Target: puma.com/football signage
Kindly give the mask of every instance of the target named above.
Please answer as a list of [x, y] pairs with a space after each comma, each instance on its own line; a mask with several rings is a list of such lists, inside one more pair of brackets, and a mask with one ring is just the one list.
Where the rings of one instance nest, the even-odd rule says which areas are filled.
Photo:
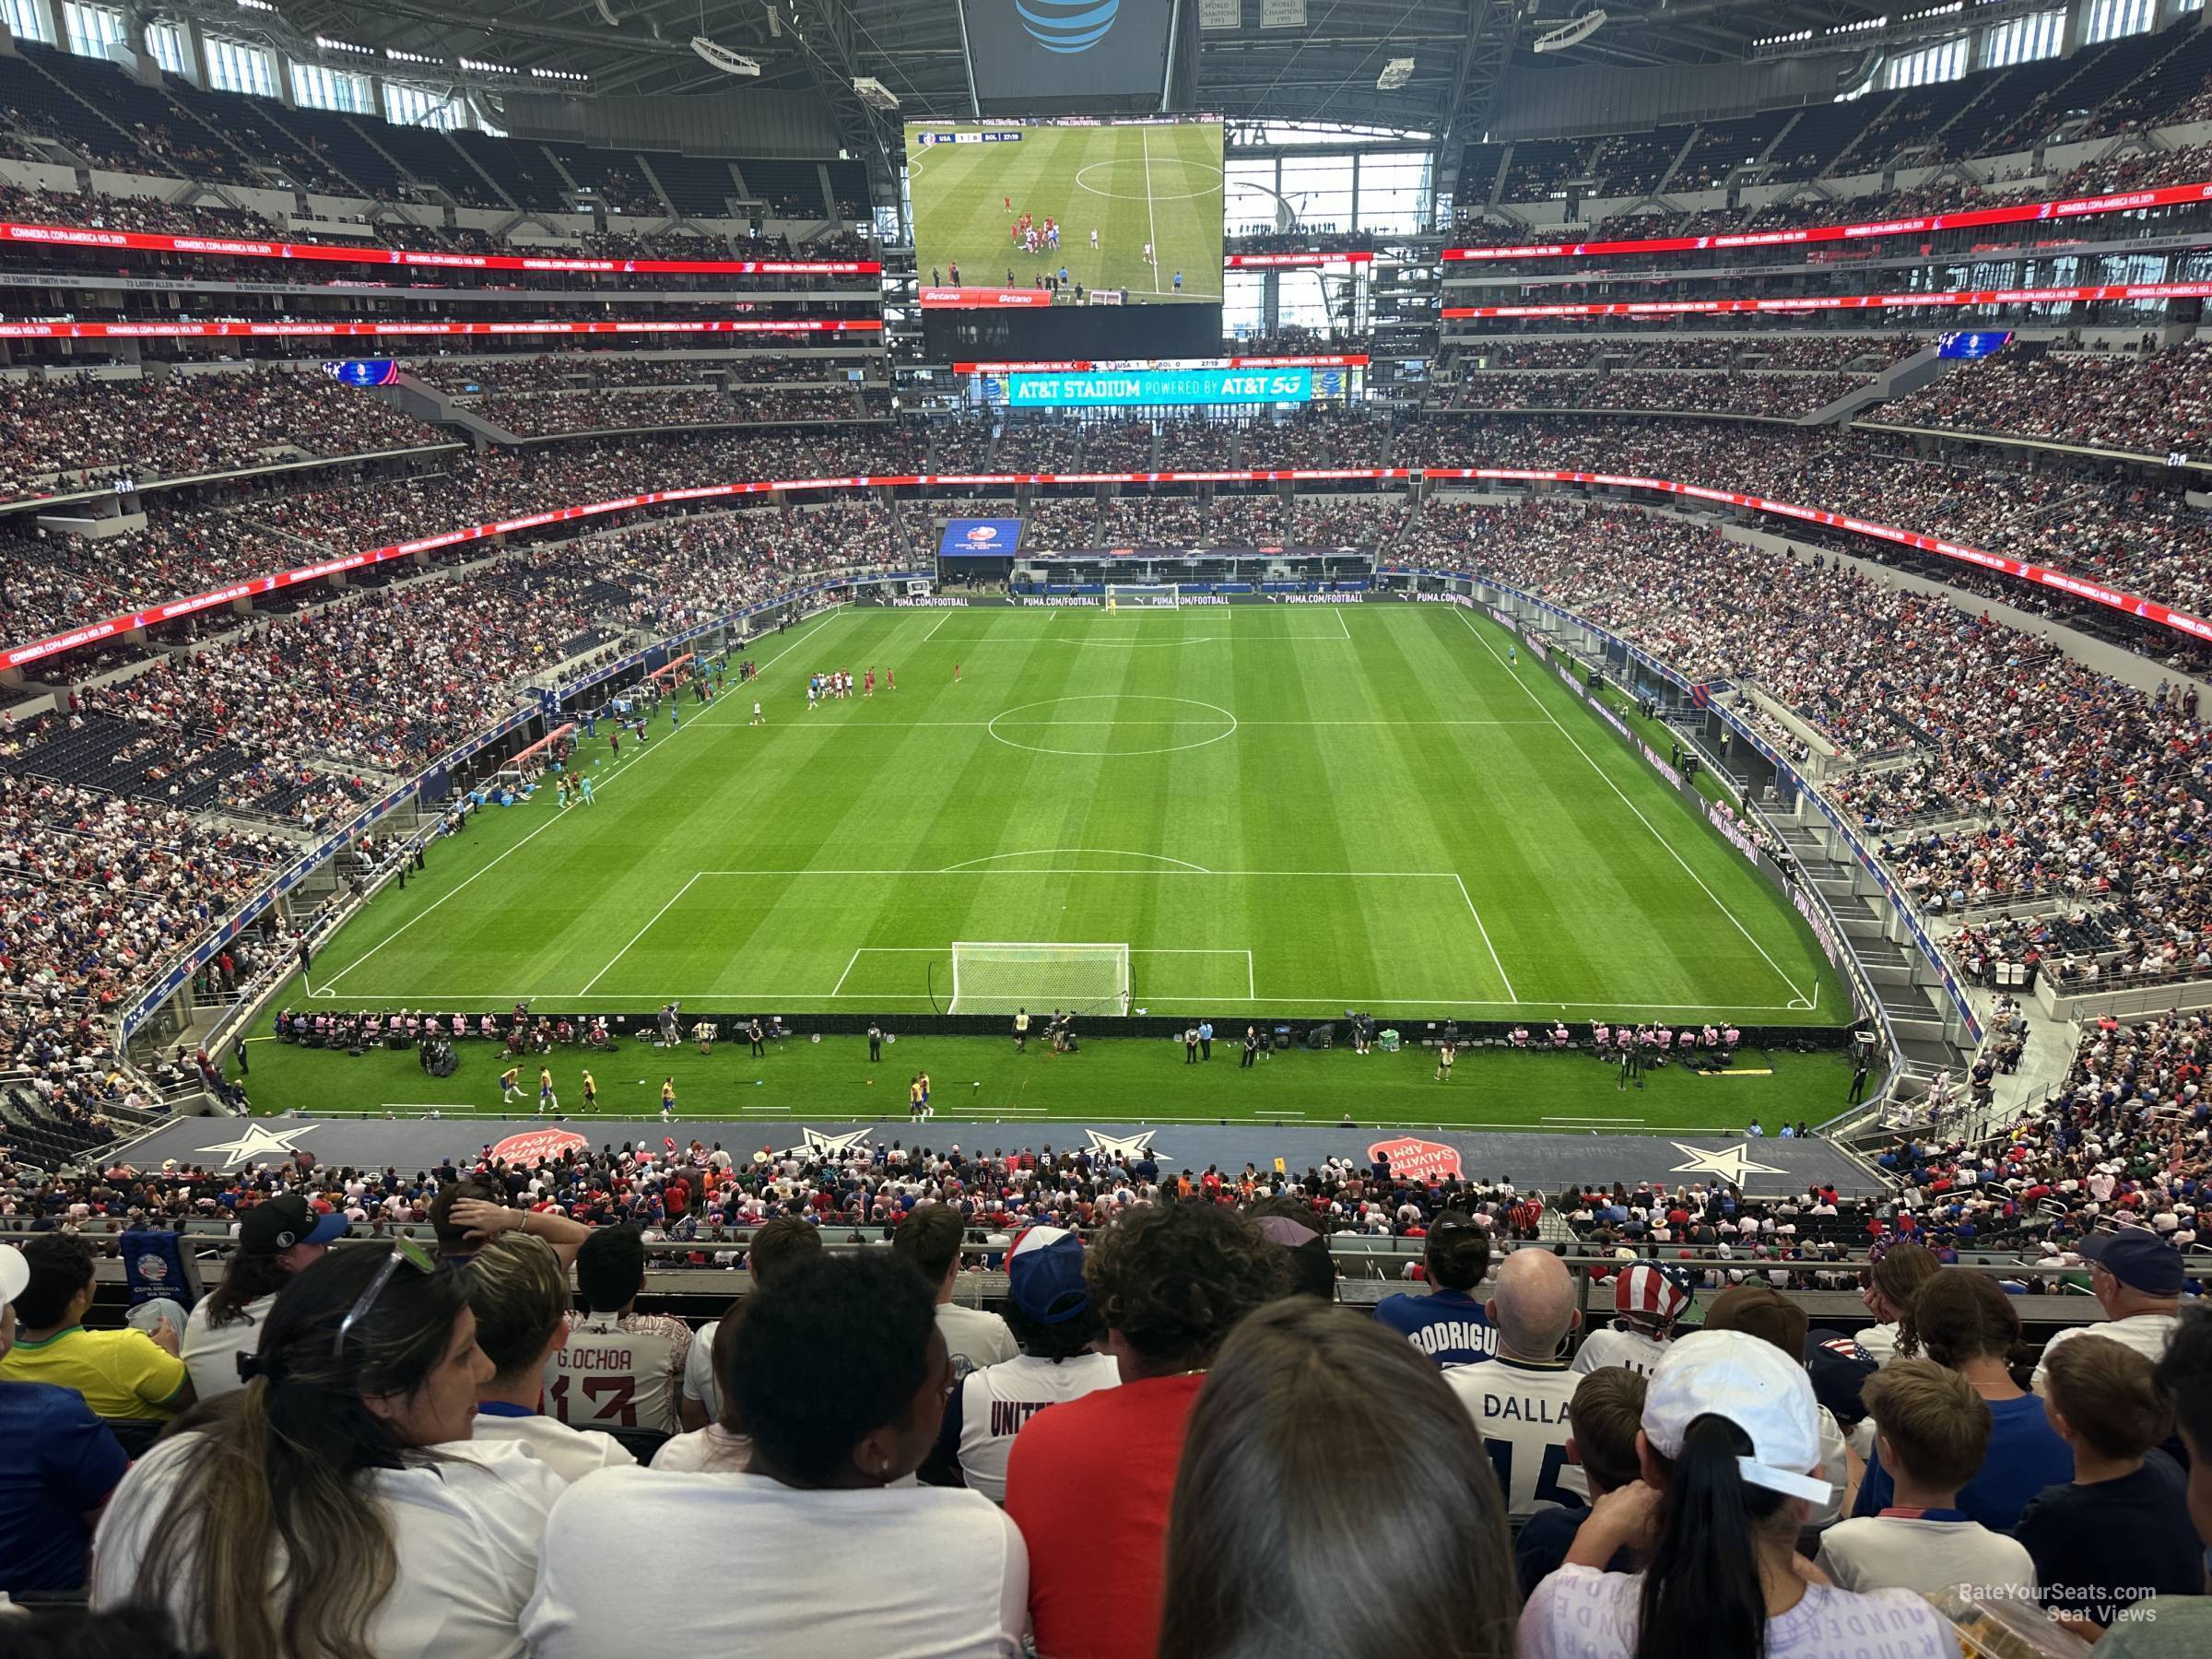
[[983, 101], [1158, 94], [1162, 86], [1173, 0], [961, 0], [977, 97]]

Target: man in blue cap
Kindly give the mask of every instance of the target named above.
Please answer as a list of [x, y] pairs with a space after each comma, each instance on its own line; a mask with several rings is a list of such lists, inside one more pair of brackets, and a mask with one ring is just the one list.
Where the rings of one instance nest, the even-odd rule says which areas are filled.
[[2091, 1264], [2091, 1289], [2107, 1316], [2103, 1322], [2063, 1329], [2047, 1345], [2032, 1379], [2036, 1393], [2042, 1394], [2050, 1354], [2065, 1343], [2089, 1335], [2122, 1342], [2155, 1362], [2162, 1359], [2176, 1326], [2185, 1276], [2181, 1253], [2163, 1238], [2145, 1228], [2124, 1225], [2113, 1232], [2096, 1234], [2083, 1241], [2079, 1252]]
[[1077, 1234], [1056, 1227], [1036, 1225], [1018, 1234], [1007, 1257], [1008, 1292], [1006, 1318], [1021, 1349], [1019, 1357], [971, 1371], [948, 1401], [937, 1448], [940, 1460], [957, 1459], [966, 1486], [1003, 1503], [1006, 1464], [1015, 1436], [1030, 1417], [1050, 1406], [1119, 1384], [1119, 1368], [1112, 1357], [1091, 1350], [1105, 1330], [1085, 1281], [1083, 1244]]

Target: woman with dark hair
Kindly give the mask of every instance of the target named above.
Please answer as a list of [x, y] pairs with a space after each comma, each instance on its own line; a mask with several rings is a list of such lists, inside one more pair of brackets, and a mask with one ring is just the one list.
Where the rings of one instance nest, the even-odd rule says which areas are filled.
[[109, 1506], [96, 1541], [92, 1605], [105, 1608], [158, 1594], [191, 1645], [239, 1659], [512, 1659], [524, 1651], [518, 1630], [547, 1513], [564, 1483], [518, 1444], [453, 1445], [470, 1440], [479, 1386], [491, 1376], [459, 1277], [407, 1239], [387, 1250], [365, 1246], [335, 1253], [290, 1278], [269, 1309], [246, 1387], [137, 1463]]
[[[1672, 1344], [1650, 1380], [1638, 1441], [1643, 1481], [1606, 1493], [1579, 1531], [1565, 1564], [1536, 1587], [1521, 1618], [1520, 1659], [1954, 1659], [1959, 1650], [1948, 1623], [1924, 1599], [1907, 1591], [1847, 1593], [1824, 1583], [1794, 1547], [1806, 1518], [1830, 1493], [1821, 1465], [1819, 1409], [1806, 1369], [1773, 1344], [1742, 1330], [1699, 1331]], [[1607, 1573], [1603, 1567], [1622, 1547], [1642, 1551], [1646, 1570], [1635, 1574]]]
[[[2051, 1426], [2041, 1399], [2022, 1385], [2030, 1372], [2030, 1349], [2022, 1339], [2022, 1324], [2012, 1300], [1989, 1277], [1960, 1266], [1943, 1266], [1922, 1287], [1912, 1307], [1912, 1322], [1924, 1355], [1970, 1382], [1988, 1406], [1994, 1425], [1981, 1471], [1959, 1492], [1957, 1509], [1993, 1532], [2011, 1532], [2028, 1502], [2045, 1488], [2072, 1479], [2072, 1452]], [[1877, 1452], [1867, 1462], [1853, 1512], [1857, 1517], [1877, 1515], [1894, 1502], [1894, 1477], [1884, 1467]]]
[[316, 1212], [302, 1195], [287, 1193], [265, 1198], [246, 1210], [240, 1223], [236, 1249], [217, 1288], [194, 1306], [186, 1321], [180, 1352], [200, 1401], [211, 1400], [243, 1387], [238, 1361], [257, 1350], [261, 1326], [288, 1279], [324, 1258], [332, 1241], [345, 1236], [349, 1225], [342, 1214]]
[[1879, 1364], [1887, 1364], [1893, 1359], [1914, 1358], [1920, 1351], [1913, 1316], [1914, 1304], [1921, 1289], [1943, 1265], [1935, 1253], [1920, 1244], [1892, 1239], [1869, 1249], [1869, 1267], [1862, 1290], [1862, 1301], [1878, 1324], [1855, 1333], [1859, 1346]]
[[1159, 1659], [1398, 1659], [1410, 1652], [1439, 1659], [1512, 1659], [1518, 1602], [1504, 1507], [1477, 1430], [1432, 1362], [1386, 1328], [1348, 1310], [1293, 1296], [1248, 1317], [1225, 1344], [1190, 1414], [1170, 1519]]

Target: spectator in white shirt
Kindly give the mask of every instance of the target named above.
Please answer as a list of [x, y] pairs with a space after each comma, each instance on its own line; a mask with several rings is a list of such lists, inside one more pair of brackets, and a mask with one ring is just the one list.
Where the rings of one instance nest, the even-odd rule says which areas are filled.
[[[747, 1252], [746, 1265], [754, 1291], [784, 1265], [821, 1252], [821, 1234], [814, 1224], [797, 1216], [775, 1216], [756, 1227]], [[688, 1351], [680, 1403], [680, 1420], [686, 1432], [705, 1431], [723, 1418], [713, 1350], [721, 1320], [700, 1327]]]
[[1112, 1356], [1092, 1349], [1106, 1331], [1085, 1280], [1083, 1243], [1078, 1236], [1063, 1229], [1041, 1226], [1025, 1230], [1007, 1256], [1009, 1324], [1023, 1347], [1020, 1357], [970, 1373], [955, 1392], [945, 1414], [938, 1451], [946, 1462], [957, 1461], [965, 1486], [998, 1502], [1004, 1502], [1007, 1457], [1021, 1426], [1048, 1406], [1120, 1383], [1119, 1365]]
[[[1704, 1330], [1675, 1342], [1650, 1380], [1639, 1441], [1643, 1480], [1606, 1493], [1579, 1531], [1564, 1565], [1543, 1581], [1529, 1598], [1520, 1625], [1520, 1659], [1692, 1659], [1763, 1653], [1770, 1659], [1855, 1659], [1877, 1651], [1889, 1659], [1953, 1659], [1959, 1650], [1948, 1623], [1922, 1598], [1900, 1590], [1857, 1594], [1815, 1582], [1794, 1552], [1799, 1531], [1829, 1484], [1816, 1470], [1821, 1458], [1819, 1410], [1803, 1365], [1748, 1332]], [[1646, 1549], [1646, 1571], [1632, 1574], [1606, 1572], [1603, 1567], [1623, 1547]]]
[[1221, 1349], [1190, 1412], [1168, 1531], [1159, 1659], [1220, 1659], [1220, 1655], [1324, 1654], [1333, 1659], [1388, 1659], [1414, 1652], [1459, 1659], [1512, 1659], [1518, 1598], [1501, 1494], [1479, 1434], [1436, 1365], [1393, 1331], [1342, 1306], [1291, 1295], [1241, 1321]]
[[466, 1271], [467, 1298], [477, 1321], [477, 1343], [496, 1370], [479, 1394], [473, 1432], [477, 1442], [511, 1441], [524, 1445], [568, 1482], [600, 1468], [633, 1465], [635, 1457], [610, 1435], [595, 1430], [580, 1430], [541, 1413], [544, 1368], [552, 1354], [566, 1345], [571, 1332], [566, 1318], [570, 1299], [567, 1275], [554, 1249], [543, 1240], [510, 1231], [477, 1252]]
[[367, 1247], [338, 1253], [290, 1279], [265, 1321], [247, 1386], [197, 1430], [168, 1439], [134, 1467], [107, 1510], [96, 1540], [92, 1603], [101, 1608], [154, 1597], [177, 1621], [187, 1645], [237, 1659], [281, 1659], [303, 1653], [348, 1659], [518, 1659], [524, 1651], [518, 1624], [559, 1478], [518, 1446], [468, 1446], [478, 1390], [491, 1376], [458, 1275], [405, 1239], [387, 1250]]
[[262, 1324], [288, 1278], [324, 1258], [331, 1241], [346, 1235], [349, 1226], [342, 1214], [315, 1212], [302, 1195], [285, 1194], [265, 1199], [248, 1210], [239, 1225], [237, 1248], [218, 1286], [194, 1307], [186, 1321], [180, 1354], [187, 1368], [198, 1400], [208, 1401], [243, 1387], [237, 1360], [257, 1349]]
[[1929, 1359], [1899, 1360], [1866, 1381], [1864, 1401], [1876, 1420], [1879, 1455], [1894, 1484], [1894, 1501], [1875, 1514], [1841, 1521], [1822, 1532], [1818, 1563], [1839, 1587], [1851, 1590], [1901, 1588], [1930, 1595], [1962, 1585], [2026, 1604], [2035, 1597], [2034, 1563], [2023, 1545], [1974, 1521], [1959, 1505], [1959, 1492], [1979, 1471], [1986, 1456], [1994, 1420], [1987, 1406], [1966, 1379]]
[[915, 1264], [934, 1288], [937, 1309], [936, 1317], [951, 1354], [956, 1378], [964, 1378], [970, 1371], [1017, 1358], [1020, 1350], [1006, 1321], [997, 1314], [955, 1303], [952, 1299], [961, 1263], [960, 1249], [965, 1234], [960, 1214], [947, 1204], [917, 1206], [895, 1229], [892, 1251]]
[[[892, 1486], [917, 1469], [935, 1440], [954, 1376], [927, 1283], [896, 1254], [819, 1256], [794, 1265], [751, 1300], [735, 1327], [730, 1383], [735, 1409], [753, 1442], [745, 1473], [672, 1474], [633, 1469], [606, 1470], [578, 1483], [556, 1508], [524, 1628], [534, 1659], [597, 1659], [634, 1648], [648, 1623], [653, 1646], [673, 1654], [728, 1651], [735, 1616], [747, 1651], [819, 1650], [898, 1654], [902, 1659], [1013, 1659], [1027, 1628], [1028, 1559], [1019, 1532], [981, 1496], [960, 1490]], [[715, 1595], [655, 1596], [644, 1613], [641, 1588], [713, 1583]]]
[[1862, 1300], [1877, 1324], [1855, 1333], [1861, 1348], [1880, 1365], [1897, 1359], [1916, 1357], [1919, 1346], [1911, 1310], [1923, 1286], [1935, 1277], [1942, 1264], [1933, 1252], [1919, 1244], [1892, 1239], [1869, 1248], [1869, 1267], [1862, 1291]]
[[2081, 1242], [2081, 1254], [2091, 1263], [2091, 1289], [2108, 1317], [2101, 1323], [2062, 1329], [2046, 1346], [2032, 1380], [2035, 1392], [2043, 1394], [2050, 1355], [2066, 1342], [2090, 1336], [2121, 1342], [2155, 1363], [2162, 1358], [2178, 1322], [2184, 1273], [2183, 1258], [2175, 1247], [2148, 1230], [2127, 1225], [2115, 1232], [2094, 1235]]
[[735, 1340], [747, 1303], [742, 1299], [733, 1302], [721, 1319], [701, 1329], [693, 1346], [692, 1357], [706, 1354], [710, 1371], [708, 1382], [718, 1413], [713, 1421], [669, 1439], [654, 1454], [649, 1467], [663, 1473], [743, 1472], [748, 1465], [752, 1442], [738, 1422], [733, 1399], [718, 1380], [729, 1375], [735, 1361]]

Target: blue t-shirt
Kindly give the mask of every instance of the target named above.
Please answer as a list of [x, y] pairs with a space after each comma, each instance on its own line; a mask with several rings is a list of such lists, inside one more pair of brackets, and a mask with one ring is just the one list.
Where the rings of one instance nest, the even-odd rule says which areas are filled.
[[1482, 1303], [1465, 1291], [1444, 1288], [1427, 1295], [1394, 1294], [1375, 1306], [1374, 1319], [1402, 1335], [1441, 1367], [1482, 1361], [1495, 1357], [1498, 1336], [1484, 1312]]
[[[2072, 1454], [2048, 1421], [2040, 1397], [2029, 1394], [2016, 1400], [1988, 1402], [1994, 1422], [1983, 1467], [1960, 1492], [1958, 1508], [1991, 1531], [2010, 1533], [2029, 1501], [2047, 1488], [2072, 1482]], [[1878, 1449], [1868, 1460], [1853, 1512], [1854, 1517], [1873, 1516], [1895, 1503], [1893, 1477], [1881, 1465]]]
[[117, 1441], [74, 1390], [46, 1383], [0, 1382], [0, 1590], [12, 1595], [74, 1590], [87, 1583], [90, 1535], [84, 1515], [102, 1504], [124, 1475], [128, 1460]]

